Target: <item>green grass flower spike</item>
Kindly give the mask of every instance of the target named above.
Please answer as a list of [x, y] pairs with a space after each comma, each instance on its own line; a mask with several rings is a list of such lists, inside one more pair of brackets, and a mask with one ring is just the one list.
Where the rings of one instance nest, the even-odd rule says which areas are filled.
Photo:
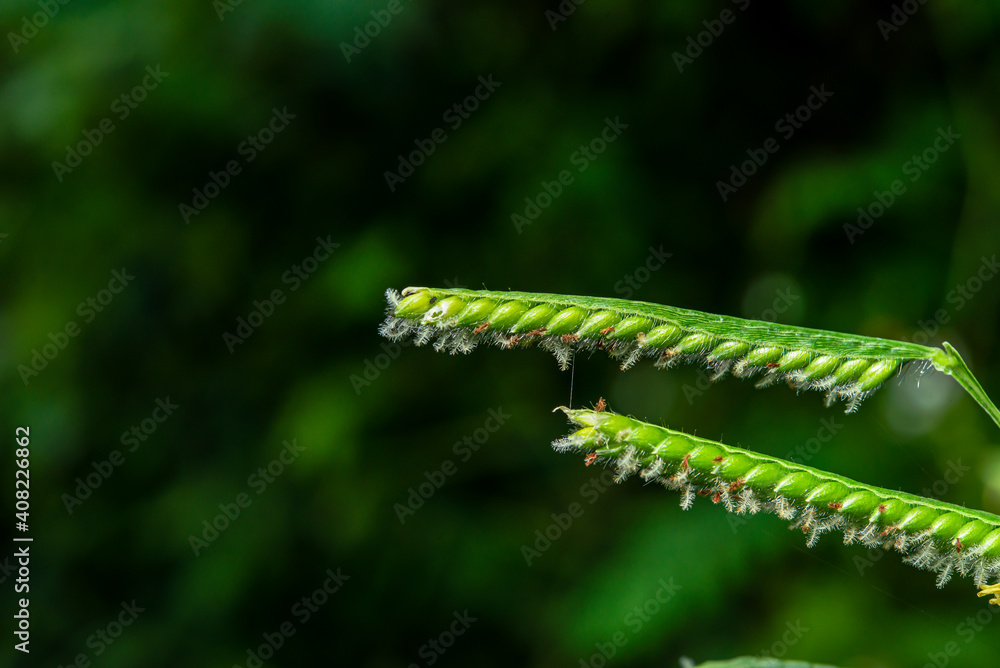
[[601, 460], [616, 467], [619, 482], [634, 474], [680, 492], [680, 507], [690, 509], [698, 497], [705, 497], [735, 514], [773, 513], [807, 535], [807, 546], [814, 546], [822, 534], [835, 530], [843, 534], [844, 544], [861, 543], [870, 548], [892, 548], [904, 554], [906, 563], [938, 573], [939, 588], [955, 573], [973, 577], [976, 584], [984, 586], [1000, 572], [1000, 516], [897, 491], [866, 485], [831, 473], [661, 427], [610, 412], [560, 407], [577, 429], [552, 445], [556, 450], [587, 453], [587, 465]]
[[401, 295], [387, 290], [388, 314], [380, 333], [394, 340], [412, 336], [417, 345], [433, 342], [436, 351], [469, 352], [482, 342], [509, 348], [536, 344], [552, 352], [565, 369], [576, 352], [605, 350], [626, 370], [642, 358], [653, 358], [658, 369], [693, 362], [709, 365], [716, 380], [729, 372], [740, 378], [756, 377], [758, 388], [783, 380], [794, 389], [825, 391], [828, 403], [844, 399], [849, 413], [882, 384], [909, 363], [934, 368], [955, 378], [1000, 427], [1000, 414], [957, 351], [946, 341], [941, 349], [910, 343], [717, 315], [651, 303], [618, 299], [517, 292], [409, 287]]

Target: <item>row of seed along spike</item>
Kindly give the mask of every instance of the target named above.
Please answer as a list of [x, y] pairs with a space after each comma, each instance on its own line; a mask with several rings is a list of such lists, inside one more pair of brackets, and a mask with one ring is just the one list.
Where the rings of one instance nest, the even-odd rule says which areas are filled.
[[412, 336], [418, 346], [433, 341], [435, 350], [466, 353], [482, 342], [506, 347], [537, 344], [552, 352], [565, 370], [575, 352], [602, 349], [621, 361], [624, 370], [643, 357], [653, 357], [660, 369], [681, 362], [704, 362], [714, 370], [713, 381], [730, 371], [740, 378], [759, 374], [758, 388], [784, 379], [795, 389], [815, 389], [827, 392], [827, 404], [837, 399], [847, 400], [847, 412], [852, 412], [862, 400], [907, 362], [916, 361], [946, 370], [949, 357], [943, 350], [907, 343], [714, 315], [656, 304], [616, 299], [513, 292], [498, 292], [451, 289], [407, 288], [401, 296], [391, 290], [387, 291], [388, 315], [380, 333], [394, 340]]
[[980, 586], [1000, 573], [1000, 516], [863, 484], [809, 467], [696, 437], [609, 412], [560, 407], [578, 429], [552, 445], [557, 451], [587, 452], [586, 464], [608, 461], [617, 468], [618, 482], [637, 472], [647, 482], [658, 482], [670, 489], [680, 491], [682, 508], [688, 509], [700, 495], [736, 514], [772, 512], [806, 534], [811, 548], [824, 532], [842, 531], [845, 545], [857, 541], [869, 547], [891, 547], [906, 555], [905, 561], [917, 567], [939, 573], [938, 586], [943, 586], [954, 572], [972, 576]]

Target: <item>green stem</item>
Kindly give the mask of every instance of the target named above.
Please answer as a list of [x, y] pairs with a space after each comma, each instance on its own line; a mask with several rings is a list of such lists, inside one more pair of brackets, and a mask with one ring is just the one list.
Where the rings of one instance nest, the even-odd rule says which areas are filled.
[[979, 382], [974, 376], [965, 361], [950, 343], [944, 341], [943, 346], [947, 354], [939, 356], [933, 360], [935, 368], [952, 376], [965, 389], [993, 420], [1000, 427], [1000, 411], [990, 399]]

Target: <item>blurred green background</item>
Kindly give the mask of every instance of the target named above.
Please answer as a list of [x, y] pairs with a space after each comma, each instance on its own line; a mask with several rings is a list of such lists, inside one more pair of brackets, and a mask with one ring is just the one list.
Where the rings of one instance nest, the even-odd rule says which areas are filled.
[[[552, 407], [606, 399], [614, 410], [879, 484], [1000, 512], [1000, 439], [996, 426], [949, 378], [905, 373], [850, 416], [820, 397], [730, 380], [709, 386], [698, 367], [656, 372], [648, 360], [625, 374], [605, 355], [578, 359], [571, 375], [540, 350], [478, 349], [468, 357], [391, 344], [377, 335], [387, 288], [452, 285], [622, 297], [876, 336], [954, 343], [994, 398], [1000, 397], [995, 253], [1000, 252], [1000, 55], [997, 7], [988, 3], [703, 3], [685, 6], [651, 2], [522, 3], [328, 2], [101, 3], [4, 2], [0, 90], [0, 355], [6, 371], [0, 420], [10, 453], [0, 466], [12, 490], [15, 426], [31, 426], [31, 656], [13, 652], [13, 546], [0, 549], [8, 655], [19, 665], [163, 666], [301, 666], [311, 661], [370, 666], [669, 666], [760, 653], [842, 666], [920, 666], [944, 655], [957, 666], [992, 666], [1000, 648], [992, 613], [966, 578], [936, 590], [934, 576], [829, 536], [810, 550], [776, 518], [757, 516], [739, 525], [709, 502], [682, 513], [676, 494], [631, 481], [595, 495], [591, 480], [602, 473], [548, 447], [567, 427]], [[575, 502], [585, 511], [528, 565], [522, 551]], [[422, 483], [443, 481], [413, 514], [398, 511]], [[483, 438], [491, 409], [510, 416]]]

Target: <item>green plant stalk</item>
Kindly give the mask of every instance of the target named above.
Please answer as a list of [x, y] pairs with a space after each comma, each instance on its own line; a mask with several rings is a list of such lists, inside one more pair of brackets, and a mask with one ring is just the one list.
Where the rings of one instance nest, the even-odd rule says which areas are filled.
[[984, 585], [1000, 573], [1000, 516], [910, 494], [867, 485], [831, 473], [661, 427], [609, 412], [559, 407], [579, 429], [552, 444], [559, 451], [588, 452], [587, 465], [601, 460], [615, 464], [619, 482], [633, 474], [681, 492], [681, 508], [689, 509], [697, 496], [706, 496], [735, 514], [769, 512], [792, 522], [790, 528], [798, 528], [808, 535], [807, 546], [812, 547], [824, 532], [843, 531], [845, 545], [857, 541], [869, 547], [892, 547], [906, 555], [906, 563], [938, 573], [938, 587], [944, 586], [954, 572], [973, 576], [976, 585]]
[[537, 343], [554, 354], [562, 367], [566, 369], [575, 352], [602, 349], [621, 361], [624, 370], [643, 357], [655, 357], [657, 367], [664, 368], [680, 362], [704, 362], [714, 369], [714, 380], [730, 371], [738, 377], [759, 376], [758, 388], [783, 380], [795, 389], [825, 390], [828, 403], [838, 399], [846, 400], [848, 413], [907, 363], [925, 364], [954, 377], [1000, 427], [1000, 413], [955, 349], [946, 342], [943, 349], [910, 343], [723, 316], [656, 304], [618, 299], [517, 292], [409, 287], [401, 295], [387, 290], [388, 315], [379, 332], [394, 340], [413, 335], [417, 346], [433, 340], [436, 351], [469, 352], [482, 341], [507, 348]]

